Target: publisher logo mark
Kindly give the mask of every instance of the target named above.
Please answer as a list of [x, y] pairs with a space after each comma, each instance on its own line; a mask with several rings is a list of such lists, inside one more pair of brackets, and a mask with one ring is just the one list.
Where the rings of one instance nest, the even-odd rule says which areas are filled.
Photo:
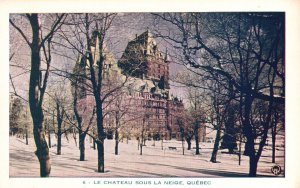
[[281, 173], [281, 167], [278, 165], [276, 165], [272, 167], [271, 170], [272, 173], [277, 176]]

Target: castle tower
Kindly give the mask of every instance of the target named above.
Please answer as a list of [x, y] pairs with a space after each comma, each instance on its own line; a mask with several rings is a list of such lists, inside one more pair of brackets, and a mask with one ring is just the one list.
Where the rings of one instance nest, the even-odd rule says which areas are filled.
[[170, 62], [167, 54], [162, 52], [159, 48], [152, 34], [148, 30], [138, 36], [133, 40], [129, 42], [121, 58], [118, 63], [118, 65], [122, 70], [123, 73], [134, 77], [141, 78], [150, 79], [158, 83], [159, 81], [163, 80], [166, 89], [169, 89], [169, 64]]

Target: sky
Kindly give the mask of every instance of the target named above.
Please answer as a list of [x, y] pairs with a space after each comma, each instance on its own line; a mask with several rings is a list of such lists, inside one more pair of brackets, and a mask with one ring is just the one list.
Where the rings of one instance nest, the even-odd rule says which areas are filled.
[[[117, 61], [122, 55], [129, 41], [133, 40], [138, 35], [148, 30], [153, 33], [160, 29], [159, 25], [154, 24], [153, 15], [150, 13], [118, 13], [114, 20], [112, 27], [108, 30], [106, 43], [110, 51], [114, 56]], [[27, 99], [29, 78], [30, 62], [30, 52], [28, 47], [21, 35], [10, 25], [10, 55], [13, 55], [10, 65], [10, 73], [12, 81], [10, 79], [10, 91], [14, 91], [14, 87], [18, 94]], [[62, 68], [71, 71], [75, 64], [73, 60], [57, 55], [53, 54], [53, 60], [51, 63], [52, 68]], [[16, 16], [16, 14], [11, 14], [10, 16], [17, 19], [17, 23], [24, 26], [21, 30], [25, 30], [26, 37], [30, 37], [30, 28], [28, 28], [28, 22], [24, 17]], [[182, 87], [178, 87], [178, 84], [171, 81], [171, 92], [173, 95], [183, 99], [185, 98], [185, 93]], [[171, 57], [170, 72], [170, 78], [175, 77], [180, 67]], [[156, 41], [160, 50], [164, 52], [167, 48], [171, 48], [162, 38], [156, 38]], [[57, 80], [62, 79], [50, 73], [49, 83], [56, 83]], [[77, 59], [76, 55], [70, 53], [73, 59]]]

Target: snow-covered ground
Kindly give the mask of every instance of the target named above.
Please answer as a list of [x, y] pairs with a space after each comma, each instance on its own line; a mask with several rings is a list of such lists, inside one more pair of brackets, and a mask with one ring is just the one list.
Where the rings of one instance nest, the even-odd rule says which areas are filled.
[[[62, 144], [62, 155], [56, 155], [56, 140], [54, 136], [52, 139], [52, 147], [50, 148], [52, 168], [51, 169], [51, 177], [242, 177], [247, 177], [249, 166], [248, 157], [242, 155], [241, 160], [241, 165], [238, 164], [238, 155], [222, 153], [223, 150], [219, 150], [217, 158], [218, 163], [213, 163], [209, 162], [212, 150], [213, 143], [200, 143], [200, 155], [194, 155], [195, 149], [189, 151], [185, 149], [185, 155], [182, 154], [181, 142], [173, 140], [169, 141], [163, 141], [163, 150], [161, 146], [161, 141], [156, 141], [153, 147], [153, 141], [147, 141], [145, 147], [143, 147], [143, 155], [139, 155], [139, 153], [136, 140], [129, 140], [128, 145], [125, 141], [119, 143], [119, 155], [114, 155], [114, 140], [105, 140], [105, 173], [97, 173], [97, 151], [92, 148], [92, 144], [86, 138], [86, 161], [79, 161], [79, 150], [73, 139], [69, 138], [69, 142], [63, 137]], [[35, 145], [32, 138], [29, 139], [29, 145], [25, 145], [25, 140], [20, 138], [10, 137], [9, 150], [9, 173], [10, 177], [39, 177], [39, 163], [34, 153], [35, 149]], [[258, 176], [276, 176], [271, 173], [271, 167], [275, 165], [271, 161], [271, 148], [267, 146], [262, 155], [258, 167]], [[283, 172], [279, 176], [284, 176], [284, 152], [283, 147], [277, 147], [276, 154], [276, 163], [282, 167]], [[176, 150], [170, 150], [169, 147], [176, 147]], [[192, 149], [196, 144], [192, 143]]]

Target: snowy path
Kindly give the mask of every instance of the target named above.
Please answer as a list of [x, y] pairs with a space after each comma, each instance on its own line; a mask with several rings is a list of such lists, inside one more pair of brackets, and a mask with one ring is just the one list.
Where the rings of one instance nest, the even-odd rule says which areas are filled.
[[[143, 156], [139, 155], [137, 148], [137, 140], [130, 140], [128, 144], [120, 142], [119, 147], [119, 155], [114, 155], [114, 140], [105, 140], [105, 173], [97, 173], [97, 151], [90, 147], [90, 142], [86, 139], [86, 161], [79, 161], [79, 150], [75, 145], [74, 140], [70, 139], [68, 143], [65, 137], [63, 140], [62, 155], [56, 155], [56, 146], [50, 147], [52, 168], [51, 173], [51, 177], [246, 177], [248, 173], [248, 157], [242, 155], [242, 162], [240, 166], [238, 164], [238, 156], [219, 152], [217, 158], [218, 163], [213, 163], [209, 162], [213, 144], [211, 143], [200, 143], [200, 155], [194, 155], [195, 150], [185, 150], [185, 156], [182, 155], [181, 142], [175, 141], [164, 141], [164, 149], [162, 150], [160, 141], [156, 141], [155, 146], [151, 146], [153, 142], [148, 140], [143, 148]], [[9, 173], [10, 177], [39, 177], [39, 166], [37, 158], [34, 154], [35, 146], [32, 137], [29, 141], [29, 145], [25, 145], [25, 140], [18, 138], [10, 137], [10, 166]], [[271, 172], [271, 168], [274, 164], [271, 161], [271, 151], [266, 149], [263, 153], [258, 166], [258, 176], [274, 176]], [[276, 150], [277, 162], [283, 169], [284, 165], [284, 150]], [[170, 150], [168, 146], [174, 146], [178, 150]], [[51, 142], [56, 142], [54, 136]], [[283, 173], [278, 176], [283, 176]]]

